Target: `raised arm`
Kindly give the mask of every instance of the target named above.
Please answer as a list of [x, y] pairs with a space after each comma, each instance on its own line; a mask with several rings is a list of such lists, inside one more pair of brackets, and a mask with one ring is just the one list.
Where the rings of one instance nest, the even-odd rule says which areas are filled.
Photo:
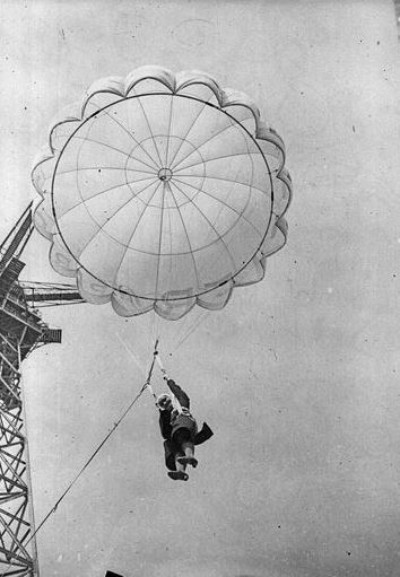
[[190, 411], [190, 399], [188, 395], [184, 392], [180, 386], [176, 384], [174, 380], [168, 378], [167, 383], [167, 384], [171, 391], [177, 399], [181, 405], [181, 406], [186, 408]]

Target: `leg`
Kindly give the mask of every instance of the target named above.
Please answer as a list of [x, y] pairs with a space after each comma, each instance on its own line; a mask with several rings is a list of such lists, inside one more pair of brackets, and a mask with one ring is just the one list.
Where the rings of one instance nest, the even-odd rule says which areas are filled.
[[177, 470], [168, 472], [168, 476], [173, 479], [176, 480], [180, 480], [187, 481], [189, 477], [185, 471], [186, 469], [186, 464], [181, 463], [179, 459], [180, 459], [184, 456], [180, 453], [178, 453], [175, 457], [175, 465], [176, 469]]
[[187, 464], [181, 461], [181, 460], [184, 455], [182, 453], [178, 453], [175, 458], [175, 462], [176, 470], [180, 472], [181, 473], [185, 473]]
[[186, 441], [182, 443], [182, 448], [184, 455], [179, 457], [178, 458], [180, 463], [185, 466], [189, 464], [190, 466], [191, 464], [194, 468], [197, 466], [198, 462], [196, 458], [194, 456], [194, 445], [191, 441]]
[[178, 459], [181, 464], [186, 466], [188, 464], [196, 467], [198, 463], [194, 456], [194, 446], [191, 433], [188, 429], [184, 428], [180, 428], [174, 435], [174, 439], [180, 449]]

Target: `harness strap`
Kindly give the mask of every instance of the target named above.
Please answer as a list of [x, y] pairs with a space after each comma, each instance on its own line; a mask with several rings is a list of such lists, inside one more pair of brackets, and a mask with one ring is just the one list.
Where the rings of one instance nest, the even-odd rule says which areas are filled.
[[169, 378], [167, 374], [166, 370], [164, 367], [160, 357], [158, 353], [157, 352], [156, 360], [160, 368], [161, 372], [163, 376], [163, 379], [167, 381]]
[[153, 390], [152, 386], [151, 385], [151, 379], [155, 364], [156, 360], [158, 356], [158, 344], [159, 340], [157, 339], [155, 343], [153, 354], [153, 358], [149, 369], [146, 381], [143, 388], [147, 388], [152, 395], [155, 400], [157, 400], [157, 397]]
[[[159, 366], [161, 372], [165, 381], [169, 381], [169, 377], [158, 352], [158, 347], [159, 339], [157, 339], [155, 343], [153, 354], [153, 358], [149, 369], [146, 381], [143, 388], [147, 388], [152, 395], [156, 402], [157, 407], [157, 395], [155, 394], [151, 385], [151, 380], [154, 368], [156, 361]], [[171, 391], [172, 400], [174, 408], [178, 414], [182, 414], [184, 412], [190, 415], [190, 411], [183, 407], [179, 401], [176, 397]]]
[[[161, 360], [160, 356], [157, 351], [157, 354], [155, 354], [155, 358], [158, 364], [164, 380], [167, 381], [169, 380], [169, 377], [165, 368]], [[175, 395], [171, 392], [174, 407], [180, 415], [183, 411], [183, 408], [178, 400]]]

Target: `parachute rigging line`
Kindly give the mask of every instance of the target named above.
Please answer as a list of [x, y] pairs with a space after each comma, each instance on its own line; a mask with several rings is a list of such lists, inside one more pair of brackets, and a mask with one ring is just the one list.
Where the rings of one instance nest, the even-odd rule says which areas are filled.
[[130, 411], [135, 404], [139, 399], [147, 387], [151, 389], [150, 382], [155, 363], [157, 352], [158, 341], [156, 341], [152, 362], [145, 382], [138, 393], [131, 402], [119, 418], [114, 424], [112, 428], [100, 443], [87, 461], [82, 467], [59, 498], [40, 523], [34, 532], [27, 541], [26, 545], [29, 544], [52, 514], [54, 514], [61, 502], [66, 496], [99, 452]]
[[145, 371], [143, 367], [138, 359], [134, 354], [132, 350], [128, 348], [128, 347], [121, 337], [119, 333], [116, 333], [116, 335], [123, 346], [137, 366], [143, 375], [145, 375]]
[[179, 349], [183, 344], [199, 327], [209, 315], [211, 311], [209, 310], [203, 310], [200, 317], [191, 325], [188, 327], [186, 331], [179, 340], [177, 344], [171, 352], [171, 355]]

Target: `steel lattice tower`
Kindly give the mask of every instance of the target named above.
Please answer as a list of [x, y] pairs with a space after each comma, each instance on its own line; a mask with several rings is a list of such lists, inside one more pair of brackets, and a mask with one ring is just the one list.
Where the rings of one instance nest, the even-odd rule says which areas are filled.
[[36, 348], [46, 343], [61, 343], [61, 330], [49, 328], [42, 320], [36, 307], [56, 304], [84, 302], [75, 288], [64, 285], [42, 285], [38, 283], [21, 283], [18, 278], [25, 265], [19, 258], [31, 235], [33, 228], [31, 206], [29, 206], [0, 246], [0, 576], [37, 577], [39, 573], [36, 550], [27, 440], [24, 425], [24, 411], [21, 387], [21, 364], [28, 354]]

